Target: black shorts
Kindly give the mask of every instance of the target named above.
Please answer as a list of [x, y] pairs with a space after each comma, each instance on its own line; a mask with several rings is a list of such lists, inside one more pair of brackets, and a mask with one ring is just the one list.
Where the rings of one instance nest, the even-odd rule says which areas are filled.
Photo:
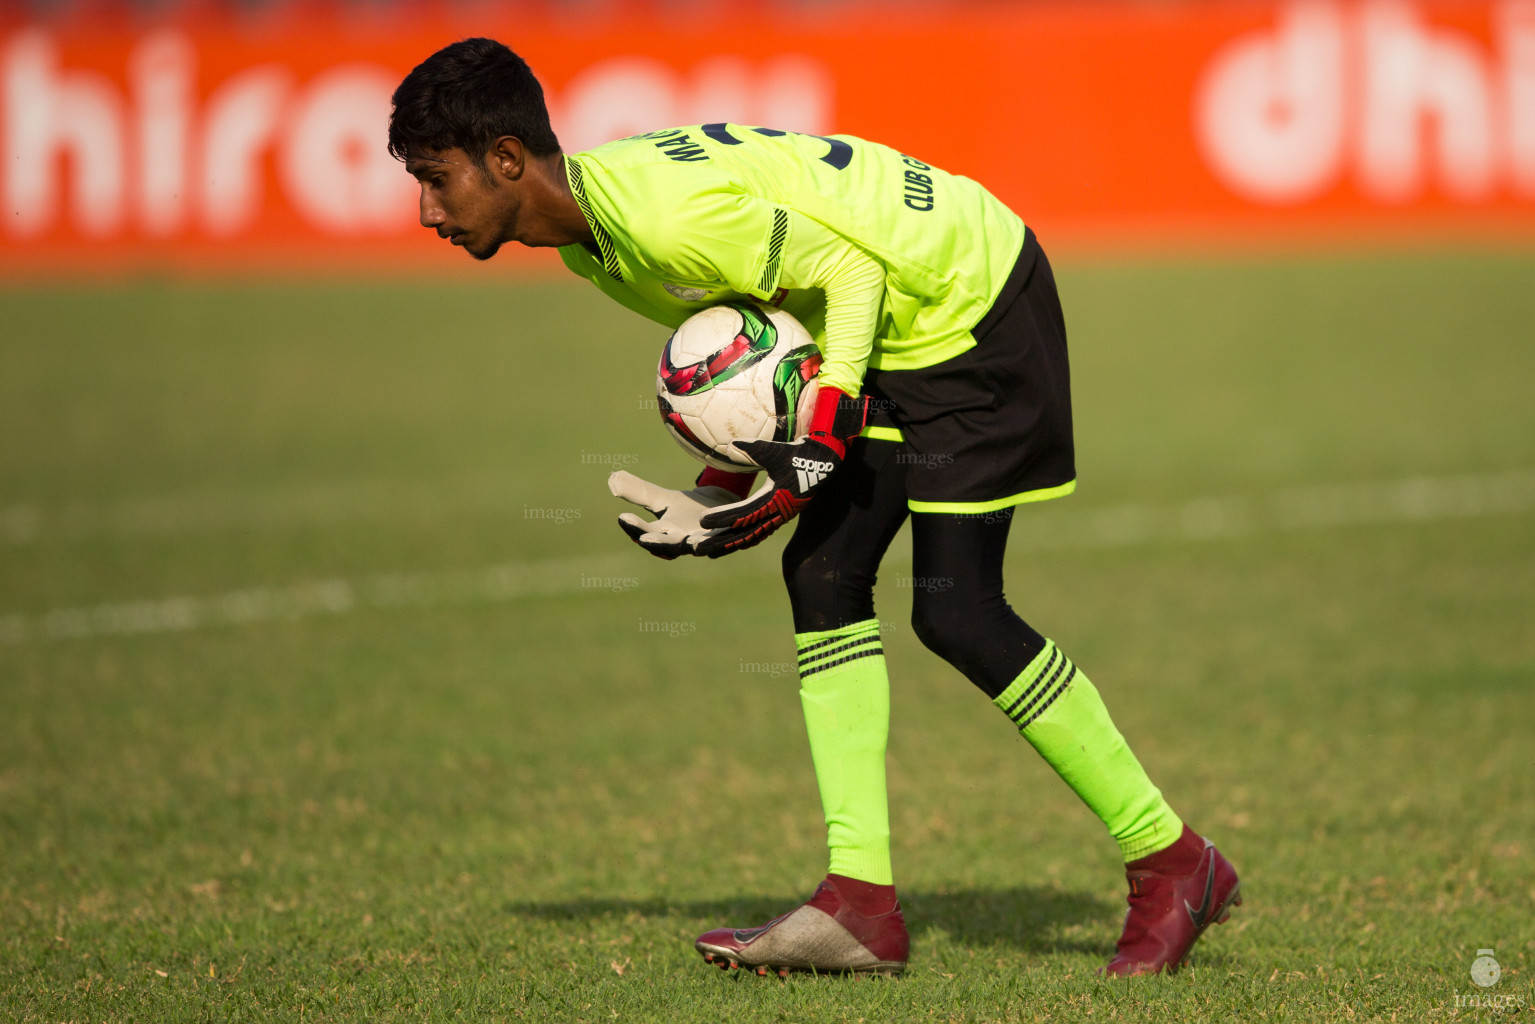
[[910, 370], [868, 370], [862, 391], [872, 399], [867, 437], [905, 442], [897, 460], [906, 462], [908, 507], [916, 512], [983, 512], [1069, 494], [1076, 485], [1065, 324], [1051, 268], [1031, 229], [1027, 230], [1021, 253], [995, 304], [972, 330], [977, 345], [959, 355], [932, 366]]

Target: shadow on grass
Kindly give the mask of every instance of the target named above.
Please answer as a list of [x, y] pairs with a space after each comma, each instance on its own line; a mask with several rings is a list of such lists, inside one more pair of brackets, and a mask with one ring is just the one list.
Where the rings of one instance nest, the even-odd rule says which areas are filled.
[[[902, 894], [903, 912], [915, 939], [936, 931], [967, 945], [999, 945], [1037, 953], [1084, 952], [1098, 954], [1112, 951], [1112, 944], [1064, 935], [1072, 925], [1110, 923], [1116, 933], [1123, 906], [1086, 893], [1062, 891], [1046, 887], [1020, 887], [1003, 890], [916, 891]], [[726, 925], [740, 927], [756, 926], [792, 908], [803, 898], [790, 895], [692, 901], [653, 899], [583, 899], [543, 902], [509, 902], [502, 908], [509, 914], [552, 921], [667, 917], [687, 919], [702, 930]]]

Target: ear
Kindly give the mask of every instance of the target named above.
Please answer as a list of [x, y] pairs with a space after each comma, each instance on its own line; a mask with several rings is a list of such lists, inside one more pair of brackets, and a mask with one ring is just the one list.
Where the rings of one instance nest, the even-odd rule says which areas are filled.
[[485, 158], [486, 168], [494, 176], [513, 182], [521, 178], [526, 165], [526, 154], [522, 141], [514, 136], [500, 136], [492, 145]]

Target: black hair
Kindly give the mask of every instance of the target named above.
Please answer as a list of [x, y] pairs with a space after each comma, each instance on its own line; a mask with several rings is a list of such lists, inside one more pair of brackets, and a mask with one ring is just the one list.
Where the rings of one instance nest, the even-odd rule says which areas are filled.
[[541, 157], [559, 152], [559, 143], [551, 127], [542, 89], [526, 62], [506, 46], [489, 38], [472, 38], [453, 43], [435, 52], [411, 71], [393, 93], [387, 149], [397, 159], [404, 160], [416, 153], [460, 148], [476, 159], [483, 158], [498, 137], [513, 136], [521, 140], [529, 153]]

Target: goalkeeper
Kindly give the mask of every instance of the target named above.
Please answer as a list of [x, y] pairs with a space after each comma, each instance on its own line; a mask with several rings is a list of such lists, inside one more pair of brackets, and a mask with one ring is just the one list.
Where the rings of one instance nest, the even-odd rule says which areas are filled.
[[1051, 268], [1032, 229], [978, 184], [872, 142], [721, 123], [672, 128], [564, 155], [550, 127], [541, 88], [522, 59], [494, 40], [471, 38], [440, 50], [413, 70], [394, 93], [388, 148], [421, 183], [420, 222], [482, 260], [506, 242], [558, 247], [567, 267], [634, 311], [673, 327], [711, 303], [748, 298], [791, 312], [812, 333], [823, 352], [819, 395], [808, 436], [792, 443], [741, 443], [768, 478], [752, 492], [753, 476], [706, 469], [689, 490], [668, 490], [620, 471], [609, 482], [615, 494], [652, 511], [654, 521], [627, 512], [619, 522], [638, 544], [660, 557], [725, 554], [749, 548], [795, 517], [799, 519], [782, 561], [795, 627], [803, 709], [828, 831], [830, 871], [806, 904], [759, 926], [710, 930], [695, 942], [705, 959], [725, 967], [895, 973], [905, 968], [909, 944], [891, 869], [885, 775], [890, 690], [872, 597], [878, 564], [904, 520], [912, 519], [914, 631], [983, 692], [1106, 825], [1126, 861], [1129, 908], [1109, 975], [1175, 969], [1204, 930], [1240, 902], [1237, 874], [1215, 847], [1184, 824], [1137, 762], [1089, 679], [1065, 653], [1016, 614], [1003, 596], [1003, 558], [1015, 507], [1071, 493], [1075, 474], [1065, 329]]

